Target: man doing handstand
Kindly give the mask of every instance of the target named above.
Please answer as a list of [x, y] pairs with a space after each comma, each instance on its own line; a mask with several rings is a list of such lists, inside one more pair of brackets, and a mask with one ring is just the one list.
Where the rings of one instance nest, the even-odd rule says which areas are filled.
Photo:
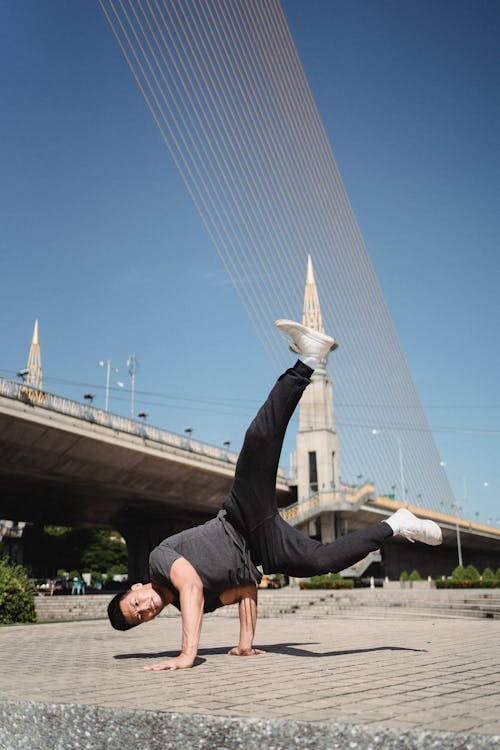
[[239, 656], [251, 656], [262, 652], [253, 647], [257, 613], [257, 586], [261, 578], [257, 565], [267, 574], [279, 572], [294, 577], [305, 577], [343, 570], [381, 547], [386, 540], [397, 534], [432, 545], [442, 543], [441, 529], [432, 521], [419, 519], [406, 509], [400, 509], [385, 521], [341, 537], [329, 543], [321, 543], [307, 537], [284, 521], [278, 511], [275, 488], [278, 465], [287, 425], [314, 370], [337, 345], [333, 338], [292, 321], [281, 320], [276, 323], [279, 330], [291, 338], [290, 348], [298, 354], [298, 361], [279, 378], [247, 431], [237, 463], [232, 487], [216, 517], [204, 524], [168, 537], [152, 551], [149, 559], [150, 583], [134, 583], [128, 591], [115, 595], [108, 607], [108, 615], [114, 629], [125, 630], [153, 619], [170, 603], [180, 609], [182, 618], [182, 652], [175, 658], [145, 668], [152, 670], [173, 670], [193, 667], [198, 650], [203, 614], [222, 606], [239, 603], [240, 627], [239, 644], [228, 653]]

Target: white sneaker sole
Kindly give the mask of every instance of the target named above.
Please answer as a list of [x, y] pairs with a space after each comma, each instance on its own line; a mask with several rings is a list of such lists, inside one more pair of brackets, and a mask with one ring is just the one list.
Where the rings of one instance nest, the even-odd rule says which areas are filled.
[[421, 519], [416, 516], [405, 508], [401, 508], [390, 517], [396, 522], [396, 528], [398, 529], [395, 533], [405, 537], [408, 541], [413, 542], [418, 541], [431, 546], [437, 546], [442, 544], [442, 532], [437, 523], [428, 519]]
[[304, 325], [294, 321], [284, 319], [280, 319], [275, 322], [276, 327], [284, 334], [292, 338], [294, 342], [290, 344], [290, 349], [296, 353], [301, 354], [303, 353], [300, 348], [296, 343], [294, 333], [305, 336], [311, 339], [323, 348], [329, 346], [328, 352], [333, 351], [338, 347], [338, 343], [330, 336], [310, 328]]
[[403, 530], [400, 534], [411, 542], [418, 541], [431, 546], [437, 546], [442, 544], [442, 533], [440, 527], [434, 522], [430, 520], [422, 520], [421, 523], [424, 528], [420, 531]]

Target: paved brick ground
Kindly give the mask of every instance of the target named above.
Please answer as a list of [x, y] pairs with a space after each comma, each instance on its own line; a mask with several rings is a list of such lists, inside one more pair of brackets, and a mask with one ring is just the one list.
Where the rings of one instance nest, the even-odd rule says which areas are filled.
[[180, 639], [180, 619], [161, 618], [124, 634], [112, 631], [105, 621], [0, 627], [1, 662], [0, 697], [7, 700], [78, 704], [169, 712], [210, 714], [229, 717], [261, 717], [365, 724], [404, 729], [411, 728], [500, 735], [500, 621], [398, 617], [393, 612], [388, 616], [301, 619], [292, 616], [260, 621], [256, 643], [268, 653], [254, 658], [229, 657], [225, 652], [237, 642], [238, 622], [236, 618], [205, 617], [200, 655], [196, 667], [188, 671], [151, 673], [142, 668], [175, 653]]

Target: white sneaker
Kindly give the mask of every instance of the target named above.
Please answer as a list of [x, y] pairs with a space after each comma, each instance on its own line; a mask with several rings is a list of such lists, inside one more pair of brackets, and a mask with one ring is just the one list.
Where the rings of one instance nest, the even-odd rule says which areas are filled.
[[385, 521], [391, 526], [395, 535], [401, 535], [412, 542], [419, 541], [432, 546], [440, 545], [442, 542], [442, 533], [440, 528], [435, 521], [420, 519], [408, 510], [402, 507]]
[[324, 359], [330, 351], [334, 350], [338, 347], [338, 343], [331, 337], [297, 322], [289, 320], [278, 320], [275, 324], [280, 331], [291, 338], [293, 342], [290, 345], [290, 349], [296, 353], [305, 357], [313, 357], [319, 360]]

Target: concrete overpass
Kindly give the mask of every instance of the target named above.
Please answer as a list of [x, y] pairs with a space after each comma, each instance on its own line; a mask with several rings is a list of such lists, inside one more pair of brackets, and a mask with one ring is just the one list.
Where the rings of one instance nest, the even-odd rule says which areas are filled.
[[[149, 548], [169, 534], [208, 519], [216, 513], [232, 483], [237, 454], [194, 440], [10, 381], [0, 378], [0, 518], [48, 524], [89, 526], [118, 529], [127, 542], [131, 559], [145, 556], [144, 546]], [[280, 502], [287, 506], [294, 497], [290, 484], [280, 470], [277, 487]], [[132, 566], [136, 575], [144, 576], [143, 563], [135, 562]]]

